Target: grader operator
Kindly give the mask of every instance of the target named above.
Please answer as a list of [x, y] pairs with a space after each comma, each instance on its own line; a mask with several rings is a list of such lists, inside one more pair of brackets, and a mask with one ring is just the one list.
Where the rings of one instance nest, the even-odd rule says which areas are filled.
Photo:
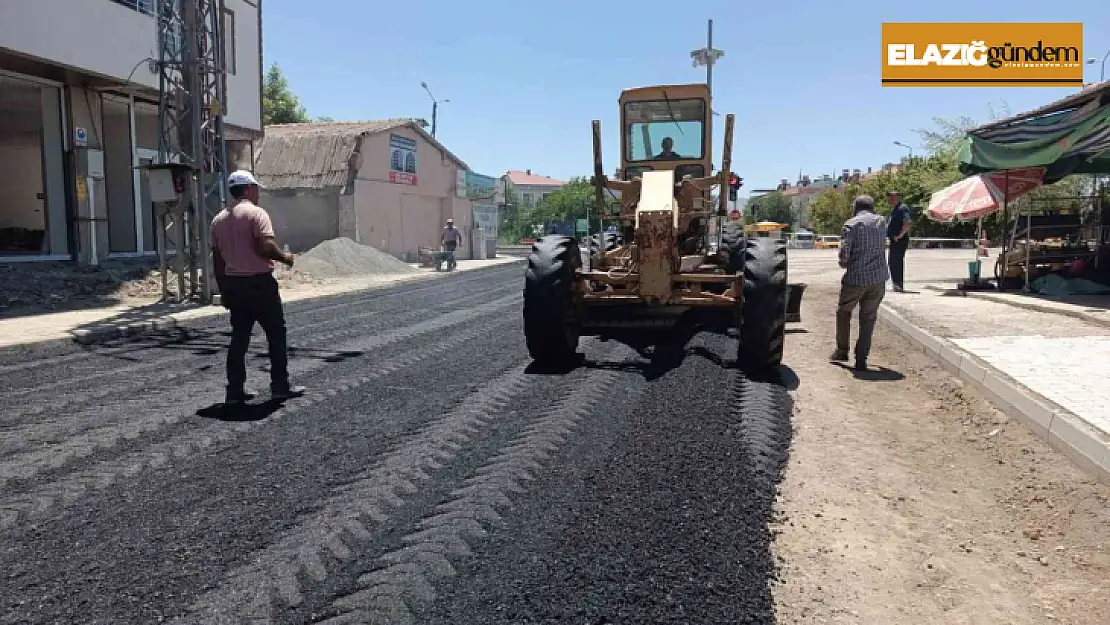
[[[584, 263], [579, 241], [573, 237], [549, 234], [535, 243], [528, 260], [523, 307], [525, 338], [534, 361], [556, 363], [574, 356], [581, 335], [609, 336], [656, 326], [668, 326], [691, 311], [717, 328], [739, 328], [738, 365], [751, 374], [765, 374], [779, 367], [782, 358], [789, 302], [794, 321], [802, 290], [787, 284], [786, 242], [768, 238], [747, 238], [742, 223], [728, 215], [726, 190], [730, 172], [734, 115], [726, 115], [722, 168], [714, 174], [711, 160], [712, 124], [709, 89], [704, 83], [626, 89], [620, 95], [621, 167], [616, 178], [605, 178], [602, 167], [600, 121], [593, 121], [595, 214], [603, 216], [601, 233], [588, 238], [588, 263]], [[611, 210], [605, 195], [620, 192], [619, 208]], [[722, 190], [716, 203], [711, 196], [716, 185]]]

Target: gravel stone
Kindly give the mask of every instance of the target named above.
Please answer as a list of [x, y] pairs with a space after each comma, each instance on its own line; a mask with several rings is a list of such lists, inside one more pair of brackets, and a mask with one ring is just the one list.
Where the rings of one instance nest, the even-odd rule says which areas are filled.
[[294, 271], [320, 278], [329, 278], [360, 275], [392, 275], [418, 272], [418, 270], [398, 259], [375, 248], [357, 243], [349, 238], [342, 237], [323, 242], [303, 254], [298, 255], [294, 264]]

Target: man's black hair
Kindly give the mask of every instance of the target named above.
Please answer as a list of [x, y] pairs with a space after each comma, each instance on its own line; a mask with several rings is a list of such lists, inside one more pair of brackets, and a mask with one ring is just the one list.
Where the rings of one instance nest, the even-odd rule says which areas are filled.
[[229, 188], [230, 193], [233, 198], [238, 200], [244, 198], [249, 187], [248, 185], [237, 185]]

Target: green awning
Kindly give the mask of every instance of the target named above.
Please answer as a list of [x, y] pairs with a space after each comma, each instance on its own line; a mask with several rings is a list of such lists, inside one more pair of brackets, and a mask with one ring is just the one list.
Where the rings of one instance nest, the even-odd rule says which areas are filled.
[[1047, 167], [1046, 185], [1072, 174], [1110, 174], [1110, 83], [1101, 83], [1082, 92], [1036, 110], [971, 130], [966, 135], [958, 155], [960, 171], [966, 175], [986, 172], [1035, 167]]

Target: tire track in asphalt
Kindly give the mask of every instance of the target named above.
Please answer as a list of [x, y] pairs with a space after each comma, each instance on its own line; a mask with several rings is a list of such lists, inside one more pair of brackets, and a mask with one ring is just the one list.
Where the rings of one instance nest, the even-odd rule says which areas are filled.
[[[482, 548], [468, 558], [450, 560], [458, 576], [436, 580], [437, 601], [424, 609], [406, 603], [416, 622], [426, 625], [471, 622], [487, 624], [554, 623], [774, 623], [770, 586], [777, 573], [770, 547], [775, 483], [752, 473], [784, 465], [789, 449], [789, 396], [782, 387], [747, 380], [735, 369], [735, 341], [700, 332], [671, 364], [654, 359], [647, 367], [615, 365], [630, 372], [638, 368], [647, 381], [644, 392], [579, 425], [583, 433], [526, 493], [515, 496], [513, 509], [499, 528], [490, 529]], [[768, 454], [762, 459], [750, 453], [759, 448]]]
[[[336, 386], [289, 402], [264, 420], [239, 423], [229, 428], [212, 425], [184, 433], [140, 451], [96, 464], [82, 471], [70, 474], [26, 492], [0, 500], [0, 531], [32, 518], [40, 518], [59, 506], [74, 502], [88, 492], [106, 488], [122, 478], [132, 477], [147, 469], [164, 466], [174, 458], [183, 459], [218, 442], [225, 442], [245, 432], [277, 423], [286, 415], [302, 410], [333, 396], [350, 391], [396, 371], [450, 350], [498, 327], [516, 322], [516, 318], [503, 315], [489, 325], [477, 326], [465, 331], [453, 334], [443, 341], [405, 354], [382, 364], [371, 373], [351, 378], [340, 378]], [[519, 302], [521, 296], [517, 294], [489, 302], [470, 311], [458, 311], [378, 337], [365, 338], [355, 343], [362, 349], [380, 348], [385, 345], [469, 322], [487, 311], [496, 316], [508, 305]], [[150, 426], [157, 430], [177, 423], [192, 415], [192, 412], [173, 415], [158, 415], [150, 418]], [[116, 431], [95, 442], [99, 446], [114, 446], [123, 440]], [[57, 463], [57, 457], [66, 455], [64, 448], [43, 461]], [[306, 365], [304, 369], [315, 369], [324, 365], [317, 362]], [[66, 459], [76, 457], [71, 452]]]
[[780, 482], [788, 457], [790, 443], [793, 438], [792, 416], [794, 408], [793, 400], [785, 389], [776, 384], [754, 381], [738, 373], [733, 378], [731, 396], [732, 411], [735, 421], [741, 429], [746, 451], [745, 457], [750, 465], [751, 479], [757, 486], [756, 491], [774, 499], [776, 486]]
[[[171, 426], [195, 414], [191, 407], [182, 408], [181, 402], [177, 401], [170, 412], [147, 411], [134, 419], [115, 410], [108, 413], [124, 420], [85, 433], [76, 437], [29, 452], [6, 457], [0, 460], [0, 488], [10, 479], [26, 479], [48, 470], [61, 467], [72, 458], [86, 456], [100, 449], [111, 449], [121, 442]], [[455, 311], [369, 339], [364, 338], [344, 345], [340, 351], [364, 351], [381, 348], [390, 344], [463, 323], [485, 312], [495, 313], [519, 300], [520, 295], [512, 295], [469, 309]], [[326, 363], [318, 360], [291, 364], [290, 375], [298, 376], [323, 367]], [[199, 389], [218, 386], [214, 380], [207, 383], [200, 382], [190, 397], [203, 396]]]
[[[339, 294], [322, 298], [289, 302], [285, 304], [287, 323], [293, 329], [307, 325], [301, 323], [302, 318], [315, 316], [324, 312], [346, 308], [358, 308], [372, 302], [389, 299], [412, 304], [411, 300], [403, 299], [411, 295], [420, 294], [419, 300], [441, 297], [443, 289], [460, 289], [467, 293], [472, 292], [471, 285], [489, 280], [494, 284], [501, 284], [508, 274], [521, 271], [514, 264], [504, 269], [471, 271], [461, 275], [455, 279], [434, 279], [432, 284], [401, 286], [363, 291], [362, 295], [352, 294]], [[99, 363], [83, 363], [79, 362], [114, 356], [121, 356], [138, 351], [150, 349], [149, 337], [141, 338], [131, 337], [91, 349], [83, 348], [76, 352], [37, 358], [21, 353], [35, 350], [0, 350], [0, 356], [20, 358], [20, 362], [0, 366], [0, 380], [9, 379], [17, 372], [49, 368], [67, 364], [88, 364], [95, 368]], [[226, 311], [214, 316], [183, 322], [186, 329], [201, 325], [228, 324], [228, 316]], [[331, 304], [321, 303], [336, 299], [342, 300]]]
[[[115, 385], [84, 395], [76, 394], [38, 404], [20, 415], [12, 416], [11, 421], [45, 412], [56, 413], [69, 406], [84, 404], [82, 408], [64, 415], [52, 414], [47, 418], [12, 427], [0, 429], [0, 457], [32, 447], [63, 442], [66, 437], [74, 436], [118, 420], [128, 418], [132, 410], [148, 413], [161, 410], [174, 411], [180, 409], [180, 396], [193, 397], [207, 393], [217, 386], [213, 379], [196, 379], [199, 373], [193, 368], [178, 365], [177, 371], [161, 373], [152, 370], [149, 380], [141, 378], [122, 385]], [[294, 375], [307, 372], [296, 360], [296, 351], [333, 340], [336, 336], [354, 333], [373, 334], [377, 328], [365, 327], [349, 327], [327, 334], [316, 335], [291, 345], [291, 371]], [[381, 324], [395, 327], [410, 319], [425, 317], [446, 306], [437, 306], [382, 320]], [[453, 301], [451, 308], [490, 298], [498, 293], [473, 295]], [[112, 410], [106, 412], [96, 401], [123, 394], [131, 395], [129, 399], [113, 403]], [[167, 384], [188, 377], [194, 378], [185, 384]], [[4, 471], [0, 463], [0, 486], [4, 480]], [[121, 371], [117, 370], [104, 375], [119, 375]], [[210, 365], [213, 357], [208, 356], [204, 358]], [[375, 312], [364, 316], [379, 314]]]
[[500, 418], [499, 412], [513, 400], [525, 394], [537, 380], [526, 373], [527, 364], [521, 364], [484, 384], [457, 408], [439, 418], [405, 441], [339, 493], [328, 499], [320, 511], [303, 520], [263, 551], [252, 556], [252, 563], [230, 573], [215, 590], [199, 598], [185, 615], [170, 622], [176, 624], [196, 624], [263, 621], [272, 623], [274, 602], [298, 606], [303, 600], [301, 581], [302, 575], [318, 584], [329, 577], [328, 560], [346, 562], [353, 559], [360, 542], [370, 538], [369, 526], [390, 520], [390, 514], [419, 492], [419, 485], [433, 482], [433, 474], [453, 460], [465, 444], [480, 434]]
[[544, 464], [574, 434], [578, 423], [596, 408], [595, 404], [618, 377], [617, 372], [601, 371], [592, 375], [539, 416], [502, 450], [462, 482], [463, 486], [451, 492], [451, 499], [436, 507], [436, 513], [418, 522], [415, 531], [400, 539], [408, 545], [385, 554], [378, 559], [384, 566], [358, 578], [359, 590], [335, 599], [330, 612], [338, 615], [319, 622], [331, 625], [387, 623], [393, 625], [414, 625], [420, 621], [411, 612], [428, 606], [436, 600], [435, 582], [456, 575], [450, 559], [470, 556], [472, 544], [488, 535], [485, 527], [501, 522], [499, 511], [513, 506], [510, 495], [525, 492], [522, 482], [533, 480]]
[[[57, 399], [43, 401], [39, 399], [22, 410], [7, 412], [0, 418], [0, 424], [14, 422], [30, 416], [59, 411], [72, 405], [85, 404], [114, 396], [130, 394], [145, 388], [152, 388], [158, 391], [174, 387], [166, 383], [196, 374], [194, 369], [183, 364], [182, 360], [211, 363], [212, 354], [204, 354], [189, 358], [179, 351], [159, 358], [79, 376], [68, 376], [64, 379], [10, 391], [0, 403], [0, 410], [11, 404], [17, 404], [25, 397], [47, 393], [58, 395]], [[323, 344], [340, 336], [356, 333], [370, 333], [384, 326], [394, 326], [429, 316], [436, 307], [425, 307], [393, 315], [396, 310], [411, 308], [415, 303], [409, 302], [394, 308], [379, 309], [339, 318], [334, 317], [310, 324], [292, 326], [289, 330], [289, 343], [294, 349]], [[500, 288], [493, 292], [467, 295], [448, 304], [468, 303], [510, 292], [512, 289]], [[106, 378], [116, 378], [109, 384], [88, 392], [57, 390], [64, 387], [82, 387]], [[325, 333], [314, 332], [317, 328], [331, 325], [342, 326]], [[369, 318], [376, 322], [365, 326], [357, 326], [352, 323]], [[431, 294], [430, 297], [441, 298], [443, 294]], [[143, 372], [138, 376], [128, 375], [136, 372]], [[225, 346], [220, 345], [221, 353]]]

